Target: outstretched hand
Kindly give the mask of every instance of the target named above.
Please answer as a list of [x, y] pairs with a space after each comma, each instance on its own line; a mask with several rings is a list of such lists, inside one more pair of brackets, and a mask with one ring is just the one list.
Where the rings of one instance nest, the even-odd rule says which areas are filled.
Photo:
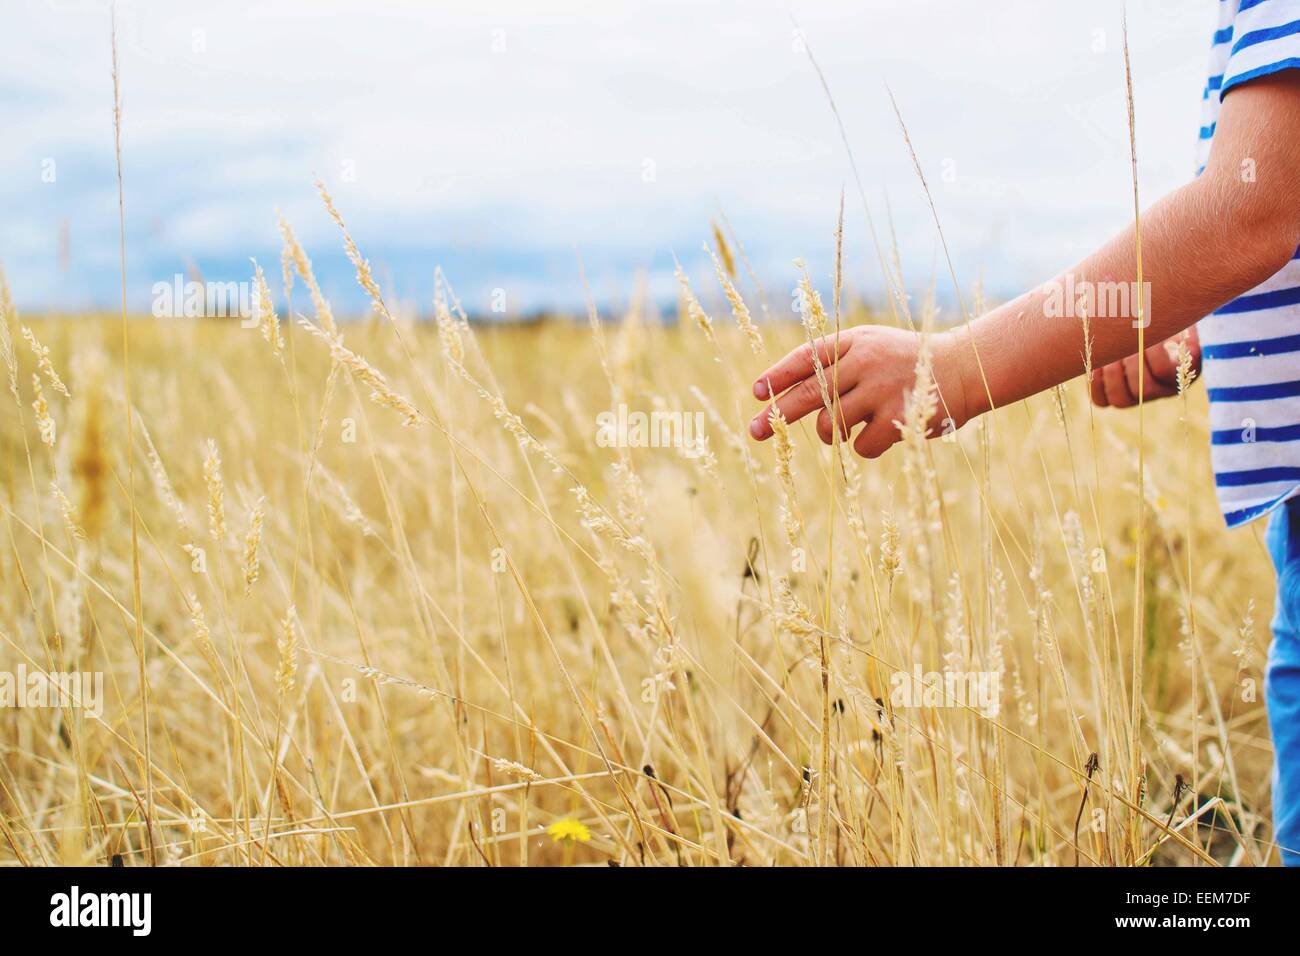
[[[760, 375], [753, 384], [753, 396], [763, 401], [779, 396], [750, 421], [750, 436], [762, 442], [773, 434], [768, 420], [774, 403], [788, 422], [796, 421], [817, 410], [816, 431], [827, 445], [833, 441], [831, 418], [813, 363], [814, 352], [822, 365], [828, 398], [839, 396], [840, 439], [847, 441], [854, 427], [863, 424], [852, 444], [856, 452], [866, 458], [876, 458], [901, 438], [895, 422], [903, 419], [905, 397], [914, 385], [920, 340], [919, 334], [883, 326], [862, 324], [799, 346]], [[959, 345], [950, 333], [930, 334], [932, 373], [940, 394], [939, 411], [929, 424], [931, 436], [941, 433], [949, 421], [954, 429], [966, 421], [965, 396], [958, 363]]]

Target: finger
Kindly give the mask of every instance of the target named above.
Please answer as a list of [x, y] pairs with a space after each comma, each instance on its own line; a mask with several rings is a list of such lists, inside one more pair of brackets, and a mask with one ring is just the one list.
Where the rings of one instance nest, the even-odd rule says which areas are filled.
[[[1150, 349], [1140, 354], [1127, 357], [1123, 360], [1126, 384], [1136, 403], [1139, 395], [1144, 402], [1176, 394], [1177, 390], [1176, 386], [1156, 377], [1153, 373], [1149, 362], [1155, 349]], [[1143, 390], [1139, 392], [1138, 375], [1144, 376], [1141, 385]], [[1164, 346], [1158, 346], [1159, 350]]]
[[[1141, 354], [1133, 356], [1128, 356], [1121, 360], [1126, 387], [1136, 401], [1142, 387], [1139, 381], [1139, 376], [1145, 367], [1144, 356]], [[1146, 384], [1149, 392], [1150, 379], [1148, 375]]]
[[[838, 404], [838, 413], [841, 440], [847, 441], [852, 428], [867, 417], [871, 406], [868, 390], [858, 385], [842, 395]], [[831, 416], [828, 410], [823, 407], [818, 416], [816, 427], [819, 436], [825, 444], [832, 444]]]
[[1106, 366], [1102, 370], [1103, 381], [1107, 402], [1111, 407], [1122, 408], [1130, 407], [1136, 403], [1127, 383], [1126, 372], [1121, 362], [1116, 362]]
[[811, 344], [805, 343], [797, 347], [759, 376], [753, 384], [753, 395], [760, 400], [766, 400], [812, 375], [814, 371], [813, 354], [813, 345], [817, 345], [817, 356], [823, 366], [830, 365], [847, 351], [851, 343], [851, 337], [843, 333], [825, 336]]
[[899, 440], [899, 432], [890, 415], [879, 412], [860, 431], [854, 442], [854, 450], [863, 458], [873, 459], [878, 457]]
[[1102, 369], [1095, 368], [1091, 370], [1090, 383], [1090, 388], [1091, 398], [1094, 404], [1100, 407], [1105, 407], [1108, 403], [1105, 390]]
[[1149, 380], [1164, 385], [1171, 385], [1176, 383], [1177, 370], [1178, 338], [1174, 337], [1154, 347], [1147, 349], [1144, 354]]
[[1146, 371], [1145, 392], [1143, 396], [1143, 401], [1173, 396], [1178, 393], [1176, 363], [1170, 360], [1162, 345], [1158, 351], [1164, 355], [1169, 364], [1169, 370], [1168, 375], [1157, 375], [1151, 361], [1156, 358], [1152, 353], [1158, 350], [1148, 350], [1144, 357]]
[[1153, 384], [1148, 376], [1146, 391], [1142, 397], [1144, 402], [1175, 396], [1178, 392], [1177, 386], [1158, 383]]
[[1168, 386], [1168, 394], [1177, 394], [1180, 341], [1185, 345], [1191, 361], [1190, 368], [1193, 373], [1199, 374], [1201, 367], [1201, 354], [1199, 338], [1194, 325], [1183, 333], [1168, 340], [1159, 348], [1149, 351], [1148, 366], [1153, 378], [1162, 385]]
[[[814, 410], [825, 406], [820, 384], [814, 375], [804, 379], [778, 398], [774, 404], [788, 423], [793, 423]], [[751, 420], [750, 433], [756, 440], [764, 440], [772, 435], [772, 431], [769, 419], [772, 406], [768, 406]], [[842, 389], [846, 390], [852, 387], [850, 383], [845, 382]]]
[[[1128, 389], [1138, 398], [1138, 371], [1143, 375], [1143, 389], [1140, 398], [1147, 402], [1154, 398], [1165, 398], [1178, 393], [1177, 377], [1178, 371], [1165, 348], [1165, 342], [1124, 360], [1133, 366], [1135, 371], [1128, 372]], [[1161, 368], [1166, 368], [1170, 375], [1156, 375], [1157, 364]]]

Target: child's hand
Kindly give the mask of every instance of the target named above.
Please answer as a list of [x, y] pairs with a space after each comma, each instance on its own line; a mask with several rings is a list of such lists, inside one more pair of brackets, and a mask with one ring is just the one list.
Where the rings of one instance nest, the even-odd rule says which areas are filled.
[[[1101, 407], [1110, 406], [1118, 408], [1131, 407], [1138, 403], [1138, 376], [1145, 367], [1145, 379], [1142, 384], [1144, 401], [1177, 395], [1178, 336], [1168, 340], [1146, 349], [1142, 355], [1132, 355], [1092, 372], [1091, 383], [1091, 394], [1094, 404]], [[1193, 373], [1199, 374], [1201, 366], [1201, 351], [1195, 325], [1184, 333], [1191, 358]]]
[[[823, 369], [828, 393], [832, 398], [838, 390], [841, 437], [847, 442], [852, 427], [865, 422], [853, 444], [857, 453], [868, 458], [876, 458], [901, 438], [895, 422], [903, 420], [905, 395], [913, 389], [920, 335], [879, 325], [862, 325], [823, 337], [815, 343]], [[791, 423], [814, 411], [818, 411], [816, 429], [823, 442], [830, 444], [833, 438], [830, 418], [814, 368], [812, 346], [804, 343], [759, 376], [752, 387], [755, 397], [763, 401], [779, 394], [775, 404]], [[967, 419], [963, 374], [959, 365], [962, 349], [952, 333], [934, 333], [929, 338], [933, 377], [939, 389], [938, 410], [929, 424], [931, 437], [961, 426]], [[769, 404], [750, 423], [750, 434], [758, 441], [772, 436]]]

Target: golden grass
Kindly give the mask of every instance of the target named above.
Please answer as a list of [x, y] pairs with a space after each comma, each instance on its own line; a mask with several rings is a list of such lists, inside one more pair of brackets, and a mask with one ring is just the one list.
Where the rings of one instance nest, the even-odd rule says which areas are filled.
[[[742, 327], [708, 317], [743, 309], [730, 251], [719, 250], [718, 284], [698, 283], [676, 328], [643, 321], [636, 306], [616, 325], [471, 328], [440, 276], [436, 327], [392, 319], [372, 278], [377, 317], [336, 325], [294, 241], [283, 262], [307, 282], [316, 321], [245, 329], [221, 320], [129, 322], [134, 427], [128, 436], [118, 320], [43, 321], [6, 310], [4, 356], [17, 399], [0, 425], [3, 454], [0, 656], [6, 667], [105, 674], [104, 710], [0, 708], [0, 860], [10, 864], [147, 862], [150, 830], [159, 861], [193, 864], [1122, 864], [1269, 861], [1268, 746], [1260, 672], [1272, 582], [1257, 528], [1226, 534], [1212, 496], [1200, 391], [1148, 407], [1141, 483], [1137, 416], [1090, 410], [1082, 382], [979, 420], [950, 442], [911, 437], [876, 463], [822, 445], [808, 421], [789, 425], [788, 443], [750, 444], [748, 380], [806, 333], [795, 323]], [[704, 414], [709, 450], [692, 458], [676, 447], [601, 447], [596, 416], [615, 407]], [[892, 674], [917, 671], [998, 675], [997, 713], [950, 697], [900, 704]], [[134, 616], [129, 478], [135, 469], [142, 613]], [[571, 817], [590, 828], [590, 841], [551, 839], [546, 829]], [[22, 322], [38, 351], [14, 349]], [[67, 387], [33, 391], [33, 374]]]

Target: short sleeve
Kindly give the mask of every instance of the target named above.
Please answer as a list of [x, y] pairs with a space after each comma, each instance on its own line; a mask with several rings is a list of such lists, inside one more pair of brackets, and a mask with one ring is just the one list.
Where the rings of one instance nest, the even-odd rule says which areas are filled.
[[1256, 78], [1288, 69], [1300, 69], [1300, 0], [1240, 0], [1238, 11], [1233, 21], [1230, 53], [1219, 93], [1221, 99], [1233, 88]]

